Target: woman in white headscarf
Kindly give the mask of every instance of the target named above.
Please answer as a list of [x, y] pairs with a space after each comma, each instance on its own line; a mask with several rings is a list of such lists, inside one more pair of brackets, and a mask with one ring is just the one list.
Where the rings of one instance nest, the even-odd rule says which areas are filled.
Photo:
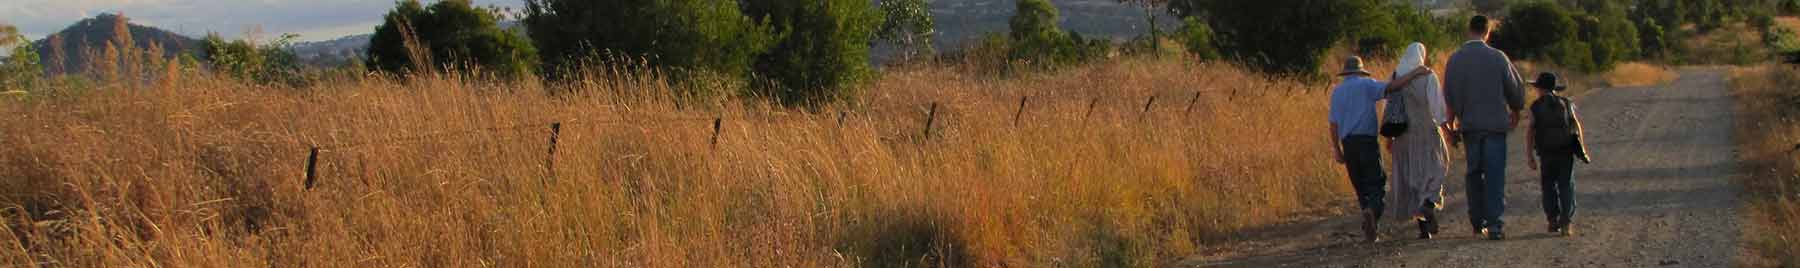
[[[1409, 130], [1400, 136], [1390, 140], [1390, 149], [1394, 159], [1392, 189], [1394, 215], [1410, 215], [1409, 219], [1418, 222], [1421, 239], [1428, 239], [1437, 233], [1439, 219], [1435, 215], [1442, 205], [1442, 187], [1448, 172], [1448, 153], [1445, 139], [1447, 112], [1438, 73], [1431, 73], [1416, 79], [1397, 93], [1403, 98]], [[1410, 43], [1397, 65], [1396, 75], [1408, 73], [1425, 66], [1427, 53], [1422, 43]]]

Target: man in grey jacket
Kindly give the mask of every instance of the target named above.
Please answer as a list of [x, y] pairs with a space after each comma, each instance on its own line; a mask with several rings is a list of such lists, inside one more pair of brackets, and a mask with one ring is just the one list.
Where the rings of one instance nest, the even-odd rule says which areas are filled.
[[1521, 79], [1511, 61], [1503, 52], [1488, 45], [1487, 40], [1491, 32], [1492, 25], [1485, 16], [1474, 16], [1469, 23], [1469, 39], [1449, 59], [1445, 72], [1444, 88], [1447, 104], [1450, 108], [1449, 121], [1458, 126], [1465, 149], [1467, 163], [1466, 188], [1471, 222], [1478, 237], [1484, 235], [1491, 240], [1504, 240], [1502, 215], [1505, 207], [1505, 171], [1507, 155], [1507, 134], [1515, 127], [1524, 104]]

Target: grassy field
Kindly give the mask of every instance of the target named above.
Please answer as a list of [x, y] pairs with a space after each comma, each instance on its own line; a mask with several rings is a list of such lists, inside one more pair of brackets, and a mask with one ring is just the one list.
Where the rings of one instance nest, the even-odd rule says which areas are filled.
[[1792, 230], [1800, 230], [1800, 120], [1800, 87], [1795, 86], [1800, 80], [1800, 71], [1790, 66], [1765, 66], [1741, 67], [1733, 70], [1732, 82], [1739, 105], [1739, 139], [1749, 174], [1741, 179], [1746, 190], [1750, 219], [1746, 239], [1752, 242], [1757, 253], [1774, 263], [1768, 266], [1800, 267], [1800, 238], [1793, 235]]
[[[1324, 118], [1328, 85], [1262, 77], [1231, 66], [1177, 61], [1119, 60], [1050, 73], [994, 80], [954, 66], [891, 69], [852, 105], [805, 112], [734, 101], [674, 105], [667, 85], [648, 75], [618, 74], [561, 86], [434, 79], [399, 82], [376, 78], [327, 81], [302, 89], [257, 87], [188, 72], [150, 83], [0, 94], [0, 98], [0, 203], [0, 265], [54, 264], [73, 267], [212, 267], [247, 266], [390, 267], [822, 267], [1007, 266], [1013, 267], [1160, 266], [1229, 239], [1242, 229], [1348, 208], [1349, 186], [1329, 159]], [[315, 186], [307, 191], [302, 180], [309, 147], [321, 146]], [[548, 150], [549, 122], [563, 123], [554, 154]], [[714, 146], [713, 118], [723, 119]], [[932, 102], [940, 103], [934, 119], [926, 119]]]

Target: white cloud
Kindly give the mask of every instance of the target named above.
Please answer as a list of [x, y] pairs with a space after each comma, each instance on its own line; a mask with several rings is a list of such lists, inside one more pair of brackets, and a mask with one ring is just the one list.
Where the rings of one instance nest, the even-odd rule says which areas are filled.
[[[135, 23], [154, 26], [190, 35], [201, 35], [212, 31], [231, 37], [239, 36], [248, 29], [260, 27], [266, 38], [285, 33], [303, 33], [302, 39], [311, 40], [331, 39], [343, 35], [369, 32], [382, 15], [394, 6], [393, 0], [4, 0], [5, 4], [0, 4], [0, 23], [17, 25], [23, 34], [37, 39], [66, 27], [76, 21], [104, 12], [122, 12]], [[486, 6], [491, 5], [520, 6], [523, 0], [475, 0], [475, 5]]]

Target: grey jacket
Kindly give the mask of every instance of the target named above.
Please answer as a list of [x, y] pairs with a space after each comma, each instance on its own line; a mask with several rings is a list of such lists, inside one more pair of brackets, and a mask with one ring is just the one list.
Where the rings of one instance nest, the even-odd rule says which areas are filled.
[[1445, 96], [1453, 118], [1459, 121], [1463, 131], [1471, 131], [1505, 133], [1510, 130], [1510, 115], [1524, 109], [1523, 85], [1520, 76], [1509, 58], [1501, 51], [1490, 46], [1486, 42], [1472, 41], [1466, 43], [1454, 53], [1450, 57], [1445, 70], [1444, 84]]

